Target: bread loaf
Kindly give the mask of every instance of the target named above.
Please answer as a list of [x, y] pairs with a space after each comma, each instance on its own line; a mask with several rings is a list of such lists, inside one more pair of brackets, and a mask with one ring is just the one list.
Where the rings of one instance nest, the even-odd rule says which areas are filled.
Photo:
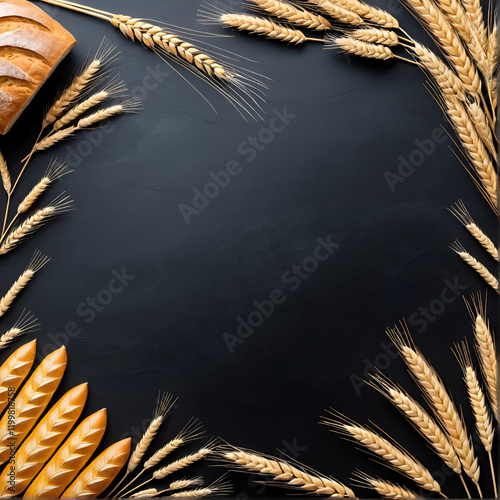
[[0, 134], [6, 134], [41, 86], [71, 49], [75, 43], [73, 36], [43, 11], [28, 1], [22, 0], [0, 0]]

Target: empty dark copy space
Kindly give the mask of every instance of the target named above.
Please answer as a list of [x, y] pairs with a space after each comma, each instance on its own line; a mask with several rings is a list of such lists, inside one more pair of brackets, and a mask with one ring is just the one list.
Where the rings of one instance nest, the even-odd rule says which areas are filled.
[[[447, 121], [424, 85], [425, 77], [416, 66], [402, 62], [358, 60], [313, 43], [297, 47], [197, 23], [198, 0], [87, 2], [90, 6], [227, 36], [207, 41], [255, 61], [243, 61], [243, 66], [268, 78], [262, 119], [245, 121], [220, 94], [181, 68], [168, 66], [152, 52], [126, 39], [107, 22], [36, 2], [74, 35], [78, 42], [0, 146], [14, 172], [35, 139], [47, 104], [105, 38], [120, 49], [121, 57], [112, 65], [132, 93], [143, 98], [142, 112], [123, 116], [36, 155], [21, 183], [23, 193], [32, 187], [54, 155], [68, 162], [74, 172], [64, 177], [44, 200], [64, 190], [75, 202], [75, 210], [48, 224], [15, 251], [3, 257], [0, 284], [4, 291], [17, 277], [36, 248], [52, 258], [8, 313], [12, 321], [24, 307], [34, 310], [44, 327], [23, 340], [38, 339], [38, 352], [49, 352], [64, 342], [68, 350], [68, 369], [56, 396], [86, 380], [91, 389], [85, 415], [107, 406], [110, 420], [102, 447], [129, 433], [137, 438], [153, 410], [159, 389], [179, 396], [178, 406], [157, 444], [172, 436], [192, 415], [201, 418], [209, 434], [234, 444], [275, 455], [280, 451], [346, 483], [355, 468], [409, 484], [318, 423], [326, 408], [332, 407], [361, 422], [373, 421], [405, 444], [433, 472], [442, 474], [439, 460], [388, 402], [361, 381], [375, 365], [416, 395], [416, 388], [384, 331], [405, 317], [419, 347], [428, 355], [461, 405], [467, 402], [460, 369], [450, 350], [452, 343], [471, 335], [470, 320], [461, 296], [487, 287], [448, 247], [457, 237], [484, 260], [485, 256], [446, 208], [461, 198], [485, 232], [496, 235], [496, 220], [454, 152], [453, 141], [442, 129]], [[236, 497], [282, 496], [284, 491], [250, 483], [245, 475], [232, 474]], [[429, 40], [416, 21], [394, 0], [380, 0], [378, 5], [394, 13], [409, 32], [423, 42]], [[443, 488], [450, 497], [463, 495], [459, 480], [447, 477]], [[496, 298], [489, 292], [489, 313], [496, 328]], [[200, 466], [194, 469], [215, 478], [223, 469]], [[226, 1], [228, 11], [243, 10], [234, 0]], [[201, 92], [216, 109], [215, 113], [197, 92]], [[371, 496], [368, 490], [355, 490], [361, 496]]]

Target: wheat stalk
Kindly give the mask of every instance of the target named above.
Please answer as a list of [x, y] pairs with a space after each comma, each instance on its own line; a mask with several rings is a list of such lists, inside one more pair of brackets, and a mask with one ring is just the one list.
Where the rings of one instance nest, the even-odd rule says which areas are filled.
[[248, 0], [254, 5], [275, 17], [286, 20], [288, 22], [303, 28], [315, 30], [327, 30], [331, 29], [331, 25], [329, 21], [322, 16], [314, 14], [306, 10], [280, 0]]
[[131, 446], [131, 438], [127, 438], [113, 444], [104, 451], [85, 468], [64, 492], [60, 498], [97, 498], [111, 484], [128, 460]]
[[35, 202], [48, 188], [55, 181], [65, 175], [71, 172], [71, 171], [67, 169], [67, 165], [64, 162], [55, 160], [51, 162], [44, 175], [36, 185], [32, 189], [30, 192], [19, 205], [17, 211], [20, 214], [26, 212]]
[[0, 255], [6, 254], [22, 242], [22, 240], [49, 221], [50, 219], [72, 209], [72, 201], [62, 193], [62, 194], [57, 197], [48, 205], [36, 211], [31, 215], [21, 224], [15, 229], [5, 236], [0, 248]]
[[405, 328], [402, 333], [395, 327], [387, 332], [392, 341], [398, 350], [413, 377], [422, 390], [434, 413], [446, 432], [461, 462], [464, 472], [472, 479], [479, 491], [479, 477], [480, 473], [477, 459], [474, 454], [464, 421], [435, 369], [431, 365], [414, 345], [409, 333]]
[[42, 497], [58, 498], [79, 472], [90, 458], [100, 442], [106, 428], [107, 419], [106, 410], [102, 409], [83, 420], [36, 477], [24, 495], [29, 498]]
[[367, 427], [361, 425], [334, 411], [327, 411], [335, 418], [323, 417], [322, 423], [331, 427], [337, 432], [358, 442], [373, 453], [383, 459], [393, 469], [401, 473], [411, 479], [423, 488], [437, 493], [441, 493], [441, 489], [438, 482], [434, 480], [431, 474], [421, 463], [395, 443], [390, 441], [376, 433]]
[[0, 176], [2, 180], [3, 186], [7, 194], [9, 195], [11, 191], [11, 183], [10, 172], [6, 161], [1, 152], [0, 153]]
[[415, 428], [427, 441], [438, 455], [446, 464], [451, 470], [460, 475], [462, 471], [461, 463], [451, 443], [440, 427], [428, 414], [419, 403], [414, 400], [407, 392], [384, 376], [378, 374], [371, 377], [370, 385], [390, 401], [407, 419]]
[[236, 468], [244, 471], [272, 477], [272, 484], [288, 488], [292, 488], [302, 493], [306, 492], [320, 495], [337, 496], [354, 498], [355, 494], [351, 489], [341, 483], [330, 477], [321, 476], [314, 471], [296, 466], [274, 457], [261, 455], [255, 452], [233, 447], [219, 449], [219, 454], [222, 459]]
[[359, 486], [373, 489], [380, 495], [385, 498], [394, 499], [416, 499], [420, 497], [411, 490], [403, 486], [375, 477], [370, 476], [360, 471], [355, 471], [353, 476]]
[[495, 342], [495, 338], [491, 330], [486, 314], [486, 302], [483, 302], [479, 294], [475, 295], [471, 295], [471, 303], [465, 301], [467, 307], [473, 323], [474, 334], [476, 345], [476, 349], [480, 363], [481, 372], [483, 376], [494, 415], [498, 420], [497, 395], [498, 386], [497, 381], [497, 355]]
[[444, 106], [450, 120], [456, 131], [458, 136], [477, 175], [487, 197], [494, 208], [497, 204], [497, 187], [498, 179], [496, 170], [491, 159], [488, 154], [484, 144], [476, 130], [462, 102], [452, 96], [445, 96], [444, 102]]
[[19, 348], [12, 354], [8, 358], [0, 367], [0, 413], [1, 415], [14, 395], [22, 384], [29, 373], [34, 362], [36, 351], [36, 339], [25, 344]]
[[371, 43], [390, 46], [397, 46], [400, 42], [399, 38], [395, 32], [393, 31], [382, 28], [363, 28], [361, 29], [356, 29], [349, 32], [350, 37], [366, 42]]
[[40, 325], [34, 315], [29, 311], [25, 312], [24, 309], [20, 317], [12, 327], [2, 335], [0, 337], [0, 349], [7, 347], [10, 343], [26, 333], [30, 333], [37, 330]]
[[307, 38], [304, 33], [299, 30], [288, 27], [265, 18], [241, 14], [222, 14], [219, 18], [220, 22], [225, 26], [234, 28], [240, 31], [244, 31], [289, 43], [298, 44], [306, 42]]
[[[0, 422], [0, 463], [7, 461], [11, 453], [16, 451], [22, 443], [48, 405], [61, 380], [65, 370], [67, 362], [66, 350], [63, 346], [44, 358], [12, 402], [13, 415], [5, 413]], [[10, 424], [15, 421], [15, 428]]]
[[76, 102], [95, 81], [104, 67], [114, 59], [116, 55], [114, 47], [109, 47], [105, 45], [101, 45], [95, 56], [92, 59], [79, 73], [73, 80], [69, 86], [64, 89], [59, 97], [48, 110], [45, 116], [42, 126], [44, 128], [48, 125], [54, 123], [72, 104]]
[[8, 291], [0, 300], [0, 317], [6, 313], [17, 296], [28, 284], [33, 277], [50, 259], [46, 256], [43, 255], [37, 250], [30, 260], [25, 270], [20, 276], [12, 285]]
[[[88, 395], [88, 384], [85, 383], [75, 387], [65, 394], [49, 411], [31, 433], [16, 453], [13, 468], [7, 467], [0, 476], [0, 495], [3, 497], [18, 496], [24, 491], [67, 436], [82, 413]], [[11, 481], [11, 475], [15, 475], [15, 487]]]
[[474, 95], [479, 95], [481, 90], [481, 80], [463, 44], [446, 17], [436, 6], [432, 0], [406, 0], [407, 4], [409, 5], [425, 24], [424, 26], [434, 37], [439, 46], [444, 52], [464, 84], [465, 88]]
[[450, 247], [453, 251], [457, 253], [462, 259], [465, 262], [479, 274], [483, 278], [485, 282], [489, 285], [499, 294], [498, 281], [492, 273], [480, 262], [476, 259], [469, 253], [465, 249], [462, 244], [457, 241], [455, 241]]
[[448, 209], [466, 228], [469, 232], [487, 251], [495, 260], [499, 260], [498, 250], [493, 242], [482, 230], [475, 222], [463, 202], [460, 199], [456, 204]]
[[57, 131], [66, 126], [91, 109], [97, 106], [106, 100], [113, 98], [113, 97], [121, 95], [126, 89], [123, 82], [112, 81], [106, 88], [92, 95], [72, 108], [63, 116], [54, 123], [53, 128]]

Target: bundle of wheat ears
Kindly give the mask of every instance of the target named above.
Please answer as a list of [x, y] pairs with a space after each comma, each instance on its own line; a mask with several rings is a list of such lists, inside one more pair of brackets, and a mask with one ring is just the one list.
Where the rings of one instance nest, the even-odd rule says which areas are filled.
[[[467, 496], [471, 498], [468, 480], [473, 484], [479, 497], [483, 498], [483, 488], [497, 499], [496, 472], [492, 451], [498, 414], [497, 399], [497, 353], [494, 336], [486, 315], [486, 305], [478, 294], [474, 294], [466, 303], [472, 321], [477, 367], [466, 340], [456, 344], [453, 351], [461, 367], [479, 442], [488, 455], [491, 477], [489, 481], [480, 478], [480, 465], [474, 449], [472, 436], [466, 426], [462, 412], [456, 406], [451, 395], [431, 363], [415, 345], [405, 324], [391, 328], [387, 332], [427, 403], [429, 409], [425, 409], [410, 393], [380, 372], [371, 375], [367, 383], [387, 399], [408, 421], [449, 469], [457, 474]], [[354, 421], [334, 410], [328, 410], [328, 415], [322, 418], [322, 422], [337, 432], [359, 444], [379, 458], [381, 462], [413, 483], [413, 489], [358, 470], [353, 473], [353, 484], [365, 488], [369, 488], [386, 498], [420, 498], [431, 492], [446, 498], [439, 484], [428, 469], [401, 445], [387, 435]], [[302, 466], [240, 448], [226, 446], [219, 449], [219, 458], [232, 468], [253, 473], [268, 479], [271, 484], [321, 495], [348, 497], [355, 497], [351, 489], [333, 478], [321, 475]]]

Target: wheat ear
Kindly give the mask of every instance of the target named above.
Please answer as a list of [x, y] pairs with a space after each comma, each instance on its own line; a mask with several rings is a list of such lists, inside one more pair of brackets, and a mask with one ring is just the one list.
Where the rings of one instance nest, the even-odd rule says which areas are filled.
[[85, 113], [103, 102], [114, 97], [122, 95], [126, 89], [122, 81], [112, 81], [106, 88], [92, 95], [72, 108], [63, 116], [54, 123], [53, 127], [56, 131], [67, 126], [72, 122]]
[[322, 423], [331, 427], [337, 432], [354, 440], [385, 461], [392, 469], [401, 473], [409, 478], [426, 490], [433, 491], [437, 493], [441, 493], [441, 489], [438, 483], [434, 479], [431, 474], [423, 465], [396, 443], [392, 442], [376, 433], [367, 427], [361, 425], [334, 411], [327, 412], [334, 417], [323, 417]]
[[469, 253], [465, 249], [462, 244], [457, 241], [455, 241], [450, 247], [453, 251], [457, 253], [462, 259], [465, 262], [479, 274], [483, 278], [485, 282], [489, 285], [499, 294], [498, 281], [492, 273], [480, 262]]
[[491, 155], [496, 162], [497, 159], [497, 153], [494, 141], [495, 141], [488, 117], [479, 103], [474, 99], [470, 99], [465, 103], [468, 114], [472, 121], [479, 136], [486, 146]]
[[499, 260], [498, 250], [493, 242], [478, 226], [473, 219], [462, 200], [460, 200], [448, 209], [466, 228], [469, 232], [487, 251], [495, 260]]
[[59, 215], [71, 209], [72, 207], [72, 201], [62, 193], [62, 194], [57, 197], [48, 205], [36, 211], [31, 215], [21, 224], [7, 235], [0, 246], [0, 255], [6, 254], [22, 242], [22, 240], [42, 226], [54, 217]]
[[474, 415], [477, 433], [487, 453], [488, 453], [495, 498], [498, 497], [495, 468], [493, 463], [492, 450], [495, 431], [495, 427], [486, 403], [486, 399], [479, 382], [476, 371], [473, 366], [471, 357], [467, 342], [463, 340], [462, 344], [455, 344], [455, 353], [463, 372], [463, 378], [466, 385], [470, 403]]
[[116, 55], [115, 48], [104, 45], [102, 45], [92, 59], [79, 73], [73, 80], [69, 86], [64, 89], [59, 97], [53, 104], [47, 112], [42, 125], [43, 129], [48, 125], [54, 123], [72, 104], [76, 102], [95, 81], [104, 67], [114, 59]]
[[265, 18], [241, 14], [223, 14], [219, 18], [222, 25], [234, 28], [240, 31], [246, 31], [250, 33], [259, 35], [289, 43], [298, 44], [306, 42], [307, 38], [302, 31], [288, 27]]
[[125, 465], [129, 457], [131, 445], [131, 438], [127, 438], [115, 443], [106, 449], [85, 468], [64, 492], [60, 498], [95, 498], [105, 491]]
[[353, 477], [356, 483], [361, 487], [373, 489], [380, 495], [385, 498], [394, 499], [416, 499], [420, 497], [417, 494], [411, 490], [403, 486], [375, 477], [370, 476], [360, 471], [354, 471]]
[[3, 156], [1, 152], [0, 153], [0, 177], [1, 177], [4, 189], [8, 195], [10, 194], [11, 190], [11, 181], [10, 172], [6, 161]]
[[54, 181], [71, 172], [67, 167], [66, 163], [56, 160], [51, 162], [44, 175], [36, 185], [32, 189], [30, 192], [19, 205], [17, 211], [20, 214], [26, 212], [48, 188]]
[[161, 468], [156, 470], [153, 474], [152, 479], [162, 479], [167, 476], [185, 468], [207, 457], [211, 453], [213, 452], [213, 447], [211, 444], [207, 444], [196, 452], [192, 454], [188, 455], [169, 464]]
[[469, 476], [479, 489], [479, 478], [480, 472], [477, 459], [474, 454], [474, 450], [463, 419], [437, 372], [418, 349], [416, 348], [406, 327], [401, 331], [396, 327], [387, 332], [407, 366], [411, 374], [421, 389], [434, 413], [446, 432], [461, 462], [464, 472]]
[[350, 37], [339, 37], [332, 39], [334, 43], [344, 51], [348, 53], [366, 58], [382, 60], [387, 60], [396, 57], [392, 50], [386, 46], [369, 43]]
[[25, 344], [19, 348], [12, 354], [8, 358], [0, 367], [0, 413], [1, 415], [27, 376], [30, 371], [34, 361], [36, 352], [36, 339]]
[[[33, 427], [48, 405], [61, 380], [65, 370], [67, 362], [66, 349], [63, 347], [46, 356], [30, 377], [16, 397], [11, 403], [14, 414], [4, 414], [0, 422], [0, 464], [8, 460], [11, 452], [17, 450]], [[15, 421], [15, 428], [10, 424]], [[10, 446], [15, 442], [14, 449]]]
[[495, 166], [489, 156], [485, 146], [474, 126], [462, 102], [452, 96], [445, 96], [444, 101], [444, 108], [447, 113], [451, 123], [454, 127], [465, 151], [474, 169], [483, 188], [493, 207], [497, 206], [497, 190], [498, 178]]
[[42, 255], [39, 251], [36, 251], [24, 271], [16, 281], [12, 285], [8, 291], [0, 300], [0, 317], [6, 313], [17, 296], [28, 284], [36, 273], [50, 260], [47, 256]]
[[479, 95], [481, 88], [481, 81], [473, 63], [460, 39], [444, 14], [440, 11], [432, 0], [405, 0], [424, 24], [424, 26], [434, 37], [439, 46], [445, 53], [447, 57], [459, 76], [467, 90], [475, 95]]
[[24, 309], [20, 317], [12, 327], [2, 335], [0, 337], [0, 349], [7, 347], [11, 342], [15, 340], [21, 336], [26, 334], [37, 330], [40, 326], [37, 319], [35, 317], [30, 311], [25, 312]]
[[106, 410], [102, 409], [83, 420], [36, 477], [27, 490], [25, 496], [29, 498], [42, 497], [58, 498], [81, 470], [92, 455], [99, 444], [105, 431], [107, 422]]
[[[487, 76], [486, 76], [489, 95], [490, 97], [490, 103], [493, 110], [496, 110], [498, 101], [498, 62], [499, 58], [498, 47], [498, 26], [496, 16], [492, 22], [492, 26], [488, 34], [487, 61]], [[496, 123], [496, 113], [493, 113], [493, 123]]]
[[[16, 453], [13, 468], [6, 467], [0, 476], [0, 495], [3, 497], [18, 496], [27, 488], [29, 484], [48, 461], [69, 433], [83, 411], [88, 392], [88, 384], [84, 383], [70, 390], [54, 405], [30, 434]], [[11, 482], [11, 475], [15, 475], [15, 487]]]
[[440, 458], [445, 462], [448, 467], [456, 473], [460, 475], [462, 471], [461, 463], [451, 443], [448, 438], [437, 423], [433, 420], [417, 401], [416, 401], [405, 391], [400, 387], [381, 374], [377, 374], [372, 376], [369, 384], [390, 401], [407, 419], [414, 427], [427, 441]]
[[220, 458], [231, 466], [235, 468], [246, 472], [258, 474], [272, 478], [272, 485], [290, 488], [302, 493], [306, 492], [320, 495], [337, 496], [355, 498], [354, 492], [348, 487], [330, 477], [323, 476], [316, 472], [304, 467], [300, 467], [274, 457], [260, 454], [253, 451], [243, 449], [230, 446], [232, 447], [222, 447], [219, 451]]
[[380, 45], [395, 46], [399, 45], [400, 41], [396, 33], [393, 31], [382, 28], [359, 28], [361, 29], [356, 29], [349, 32], [350, 37], [363, 41], [370, 43], [374, 43]]
[[329, 16], [338, 22], [350, 25], [357, 26], [363, 24], [363, 21], [358, 13], [355, 12], [338, 3], [331, 2], [327, 0], [317, 0], [309, 2], [321, 12]]
[[175, 481], [171, 483], [168, 488], [161, 491], [159, 491], [155, 488], [151, 488], [140, 491], [131, 495], [130, 494], [130, 498], [149, 497], [155, 496], [169, 492], [189, 488], [195, 486], [203, 486], [203, 477], [199, 476], [194, 478], [188, 478]]
[[306, 10], [280, 0], [249, 0], [250, 3], [271, 15], [303, 28], [315, 30], [327, 30], [331, 29], [331, 25], [329, 21], [322, 16], [314, 14]]
[[466, 97], [466, 91], [463, 83], [461, 80], [440, 57], [423, 45], [415, 42], [411, 49], [417, 57], [418, 62], [422, 68], [436, 83], [439, 90], [446, 96], [454, 96], [461, 101], [465, 101]]
[[155, 488], [147, 488], [149, 489], [142, 490], [136, 493], [132, 494], [129, 498], [147, 498], [156, 496], [160, 492]]
[[[177, 491], [169, 495], [170, 497], [177, 498], [198, 498], [215, 495], [220, 496], [229, 494], [232, 492], [232, 488], [231, 483], [225, 480], [225, 475], [218, 479], [208, 486], [203, 488], [198, 488], [190, 490], [181, 491]], [[160, 494], [169, 491], [168, 489], [157, 493]]]
[[498, 388], [497, 379], [497, 354], [495, 342], [495, 338], [490, 328], [489, 322], [486, 315], [486, 302], [482, 300], [480, 294], [473, 294], [471, 297], [471, 302], [465, 301], [468, 310], [472, 320], [475, 340], [475, 346], [480, 364], [480, 368], [485, 382], [490, 402], [494, 415], [498, 420], [497, 393]]
[[472, 32], [472, 36], [477, 39], [478, 42], [484, 53], [486, 53], [488, 44], [487, 36], [487, 30], [483, 18], [483, 12], [480, 0], [462, 0], [461, 2], [464, 8], [467, 17], [470, 23], [470, 27]]

